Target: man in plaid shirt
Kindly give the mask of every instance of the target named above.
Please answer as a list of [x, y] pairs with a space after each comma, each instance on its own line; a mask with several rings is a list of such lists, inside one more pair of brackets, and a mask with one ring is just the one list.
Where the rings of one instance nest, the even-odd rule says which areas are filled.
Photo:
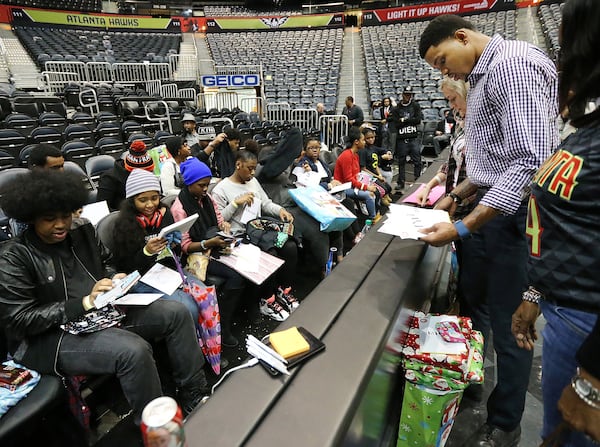
[[458, 16], [444, 15], [432, 20], [422, 34], [419, 47], [420, 55], [432, 66], [451, 78], [466, 80], [470, 85], [465, 126], [467, 178], [436, 206], [453, 213], [457, 205], [475, 193], [478, 205], [464, 219], [452, 223], [439, 223], [425, 230], [422, 240], [432, 245], [440, 246], [462, 238], [464, 251], [462, 265], [461, 287], [468, 305], [475, 329], [481, 330], [486, 338], [492, 328], [498, 367], [497, 383], [487, 402], [488, 420], [467, 442], [467, 446], [516, 446], [520, 438], [520, 422], [524, 407], [533, 353], [519, 349], [511, 333], [511, 316], [521, 302], [522, 292], [527, 288], [526, 267], [528, 253], [525, 235], [527, 198], [533, 174], [558, 144], [558, 131], [555, 124], [557, 113], [557, 75], [554, 65], [541, 50], [525, 42], [504, 40], [500, 35], [490, 37], [478, 32], [470, 22]]

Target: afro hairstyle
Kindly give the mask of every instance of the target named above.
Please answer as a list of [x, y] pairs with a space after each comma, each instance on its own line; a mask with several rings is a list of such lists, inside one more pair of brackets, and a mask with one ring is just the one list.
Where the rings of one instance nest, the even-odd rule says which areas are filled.
[[0, 191], [0, 206], [7, 216], [29, 224], [39, 217], [53, 213], [62, 212], [71, 212], [80, 208], [87, 202], [88, 193], [79, 176], [59, 171], [41, 170], [35, 170], [17, 177]]

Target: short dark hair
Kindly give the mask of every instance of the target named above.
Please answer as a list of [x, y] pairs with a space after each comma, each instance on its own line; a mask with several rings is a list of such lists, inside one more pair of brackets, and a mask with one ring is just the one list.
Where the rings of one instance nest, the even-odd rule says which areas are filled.
[[179, 156], [179, 152], [182, 146], [183, 142], [182, 138], [179, 136], [171, 136], [166, 140], [165, 145], [168, 151], [171, 155], [173, 157]]
[[63, 155], [61, 151], [56, 147], [50, 144], [44, 143], [36, 144], [31, 148], [28, 160], [28, 168], [31, 169], [35, 167], [45, 167], [47, 160], [46, 162], [47, 157], [62, 157]]
[[585, 115], [585, 108], [590, 98], [596, 98], [600, 96], [600, 60], [597, 52], [600, 45], [600, 34], [596, 26], [600, 20], [600, 3], [596, 0], [570, 0], [563, 5], [562, 14], [562, 38], [559, 65], [561, 73], [559, 83], [559, 103], [561, 112], [568, 108], [569, 116], [575, 126], [580, 127], [591, 121], [598, 121], [600, 117], [600, 108], [588, 115]]
[[71, 212], [80, 208], [87, 202], [88, 193], [80, 177], [71, 173], [49, 170], [41, 170], [37, 169], [28, 173], [18, 176], [0, 191], [0, 206], [7, 215], [22, 222], [30, 223], [38, 217], [51, 213], [62, 212]]
[[471, 30], [476, 30], [475, 26], [472, 23], [461, 17], [456, 15], [442, 15], [433, 19], [425, 29], [421, 35], [419, 46], [419, 54], [423, 59], [430, 47], [439, 45], [443, 41], [454, 36], [454, 33], [461, 28], [465, 28]]
[[351, 96], [347, 96], [346, 99], [346, 101], [349, 101], [354, 102], [354, 98]]
[[348, 135], [348, 139], [347, 144], [348, 142], [348, 147], [351, 147], [356, 140], [360, 140], [361, 136], [361, 132], [359, 128], [354, 126], [349, 129]]
[[228, 140], [237, 140], [241, 141], [241, 134], [237, 129], [231, 128], [229, 128], [224, 131], [224, 132], [226, 135]]

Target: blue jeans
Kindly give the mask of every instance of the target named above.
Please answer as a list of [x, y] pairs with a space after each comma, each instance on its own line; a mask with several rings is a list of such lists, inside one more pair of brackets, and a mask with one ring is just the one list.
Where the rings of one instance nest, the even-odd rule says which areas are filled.
[[368, 191], [364, 191], [352, 188], [352, 189], [345, 190], [346, 197], [351, 199], [363, 201], [365, 202], [370, 219], [374, 218], [376, 214], [375, 194]]
[[532, 358], [532, 352], [519, 348], [511, 332], [512, 315], [520, 304], [522, 293], [527, 287], [526, 265], [528, 257], [528, 251], [525, 237], [526, 203], [523, 203], [515, 214], [510, 216], [498, 215], [474, 233], [471, 238], [462, 240], [462, 252], [460, 282], [460, 289], [468, 306], [474, 329], [482, 331], [487, 348], [489, 331], [492, 330], [494, 347], [497, 358], [497, 383], [487, 402], [488, 423], [504, 430], [511, 431], [519, 425], [524, 409]]
[[[575, 375], [577, 364], [575, 355], [582, 343], [592, 330], [598, 315], [558, 306], [542, 300], [540, 304], [546, 323], [542, 332], [543, 340], [542, 367], [542, 386], [544, 410], [543, 426], [541, 435], [545, 440], [562, 421], [562, 417], [557, 405], [564, 388], [569, 385], [571, 378]], [[579, 432], [572, 431], [562, 438], [560, 446], [565, 447], [584, 447], [597, 445], [583, 434]]]

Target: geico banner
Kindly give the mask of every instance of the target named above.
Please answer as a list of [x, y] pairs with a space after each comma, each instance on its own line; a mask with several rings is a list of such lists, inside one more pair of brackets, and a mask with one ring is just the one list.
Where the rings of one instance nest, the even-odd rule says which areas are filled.
[[260, 83], [259, 75], [253, 74], [235, 74], [233, 75], [205, 75], [201, 76], [201, 85], [204, 87], [257, 87]]
[[444, 14], [456, 14], [460, 15], [481, 13], [491, 11], [515, 9], [515, 0], [458, 0], [450, 2], [423, 4], [398, 8], [364, 11], [362, 17], [362, 25], [377, 25], [388, 23], [419, 20]]
[[171, 18], [154, 18], [138, 16], [123, 16], [107, 14], [106, 15], [92, 14], [86, 14], [71, 12], [64, 12], [23, 8], [12, 8], [12, 19], [13, 23], [18, 23], [31, 22], [43, 24], [51, 24], [99, 28], [138, 29], [154, 29], [166, 30], [173, 28], [178, 31], [180, 26], [179, 21], [173, 24]]

